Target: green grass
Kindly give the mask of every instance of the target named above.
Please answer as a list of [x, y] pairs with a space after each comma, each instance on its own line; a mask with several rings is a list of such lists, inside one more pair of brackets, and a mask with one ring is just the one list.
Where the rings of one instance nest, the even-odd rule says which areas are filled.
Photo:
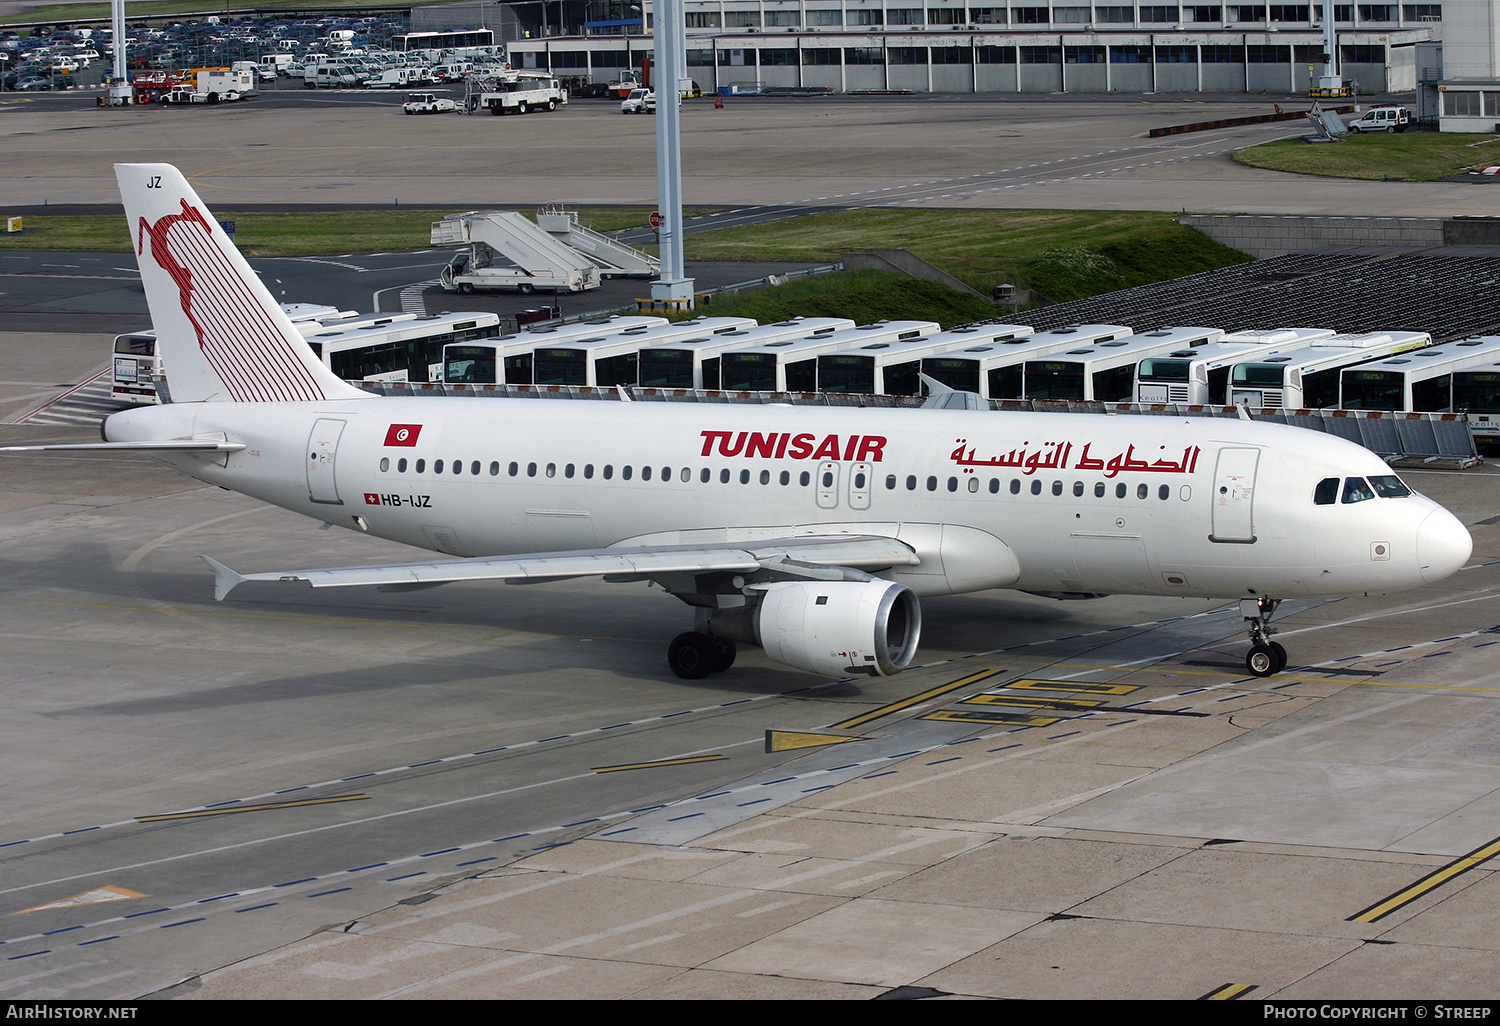
[[932, 320], [945, 327], [994, 318], [1001, 310], [986, 300], [935, 282], [910, 278], [891, 271], [856, 271], [837, 273], [764, 289], [714, 296], [711, 302], [678, 319], [697, 315], [751, 317], [763, 324], [799, 317], [847, 317], [862, 325], [883, 319]]
[[1237, 151], [1233, 158], [1242, 164], [1272, 170], [1302, 174], [1369, 180], [1435, 181], [1477, 168], [1500, 163], [1500, 136], [1408, 131], [1404, 133], [1348, 135], [1340, 143], [1308, 144], [1299, 139], [1279, 140]]
[[855, 210], [815, 215], [764, 225], [692, 235], [687, 238], [687, 256], [692, 259], [728, 259], [833, 262], [844, 249], [904, 248], [955, 276], [986, 296], [1001, 282], [1031, 288], [1058, 302], [1249, 261], [1249, 257], [1176, 223], [1171, 214], [1146, 212], [977, 210]]
[[[422, 249], [430, 245], [430, 223], [456, 211], [410, 208], [394, 208], [376, 211], [253, 212], [215, 211], [218, 220], [235, 222], [237, 245], [248, 256], [293, 256]], [[29, 249], [129, 252], [133, 248], [123, 214], [71, 216], [25, 216], [25, 234], [0, 235], [0, 250]], [[650, 212], [644, 208], [601, 208], [580, 211], [580, 222], [599, 231], [612, 231], [644, 225]]]

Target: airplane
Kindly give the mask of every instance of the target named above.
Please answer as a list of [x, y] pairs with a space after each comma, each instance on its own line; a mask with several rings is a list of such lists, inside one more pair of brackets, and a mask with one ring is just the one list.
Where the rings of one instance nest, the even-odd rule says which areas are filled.
[[1067, 599], [1115, 593], [1238, 600], [1252, 642], [1244, 664], [1255, 677], [1278, 673], [1288, 661], [1270, 623], [1281, 601], [1399, 591], [1443, 580], [1469, 560], [1473, 542], [1458, 518], [1405, 485], [1377, 455], [1345, 440], [1294, 427], [1240, 420], [981, 411], [962, 393], [938, 397], [950, 408], [898, 409], [380, 397], [346, 384], [321, 365], [178, 169], [168, 164], [119, 164], [117, 176], [173, 401], [114, 413], [102, 422], [100, 444], [11, 447], [7, 452], [81, 448], [137, 452], [192, 477], [337, 526], [440, 553], [445, 558], [382, 565], [239, 573], [208, 557], [220, 601], [247, 581], [416, 589], [457, 581], [537, 582], [582, 577], [657, 584], [693, 608], [694, 626], [668, 646], [668, 667], [682, 679], [699, 679], [733, 665], [738, 643], [757, 645], [777, 664], [822, 675], [891, 675], [911, 665], [920, 638], [922, 597], [1002, 588]]

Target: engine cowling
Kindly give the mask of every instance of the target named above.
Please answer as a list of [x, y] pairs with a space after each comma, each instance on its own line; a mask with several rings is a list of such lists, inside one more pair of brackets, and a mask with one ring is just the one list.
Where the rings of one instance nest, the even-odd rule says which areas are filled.
[[851, 673], [888, 677], [910, 666], [919, 640], [921, 621], [919, 600], [912, 590], [895, 582], [873, 579], [864, 581], [782, 582], [765, 586], [755, 614], [756, 641], [773, 660], [810, 672], [835, 676]]

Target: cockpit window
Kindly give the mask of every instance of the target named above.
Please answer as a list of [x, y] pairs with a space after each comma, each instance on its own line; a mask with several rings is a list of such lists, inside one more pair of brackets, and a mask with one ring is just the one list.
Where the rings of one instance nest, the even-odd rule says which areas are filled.
[[1338, 496], [1340, 482], [1339, 478], [1327, 478], [1320, 481], [1316, 487], [1314, 498], [1315, 504], [1322, 505], [1336, 504]]
[[1376, 494], [1382, 498], [1401, 497], [1406, 497], [1412, 494], [1411, 490], [1395, 475], [1385, 475], [1381, 476], [1373, 476], [1368, 479]]
[[1358, 477], [1345, 478], [1341, 503], [1348, 504], [1374, 499], [1377, 495], [1364, 478]]

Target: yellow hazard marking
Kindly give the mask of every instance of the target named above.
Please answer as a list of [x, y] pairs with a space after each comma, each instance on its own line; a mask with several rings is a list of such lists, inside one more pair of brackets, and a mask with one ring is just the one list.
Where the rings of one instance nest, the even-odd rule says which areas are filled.
[[879, 718], [899, 712], [921, 703], [1001, 674], [1006, 671], [999, 669], [987, 669], [920, 693], [841, 722], [830, 725], [830, 729], [841, 730], [853, 729]]
[[1048, 726], [1060, 722], [1060, 717], [1030, 716], [1023, 714], [984, 710], [950, 710], [937, 711], [921, 716], [923, 720], [1017, 726]]
[[1204, 995], [1200, 1000], [1235, 1000], [1257, 987], [1252, 984], [1236, 984], [1230, 983]]
[[1130, 694], [1142, 688], [1138, 685], [1111, 683], [1077, 682], [1034, 679], [1022, 679], [1009, 682], [1003, 686], [1007, 689], [1026, 690], [1059, 691], [1119, 696]]
[[721, 754], [706, 755], [608, 766], [593, 767], [591, 772], [600, 773], [605, 773], [676, 766], [727, 760], [728, 756]]
[[111, 885], [85, 892], [66, 898], [10, 913], [14, 915], [40, 911], [58, 910], [87, 905], [144, 898], [150, 895]]
[[772, 730], [765, 731], [765, 752], [769, 754], [777, 752], [832, 745], [865, 739], [858, 735], [833, 734], [825, 732]]
[[226, 806], [222, 808], [206, 809], [156, 815], [135, 817], [137, 822], [146, 823], [275, 810], [370, 799], [368, 794], [352, 794], [348, 795], [303, 799], [284, 802]]
[[1017, 708], [1046, 708], [1062, 710], [1085, 710], [1097, 708], [1105, 704], [1101, 701], [1086, 699], [1068, 699], [1060, 698], [1000, 695], [986, 693], [964, 699], [962, 704], [984, 705]]
[[1496, 839], [1453, 862], [1437, 870], [1408, 887], [1350, 917], [1345, 921], [1367, 923], [1373, 923], [1396, 911], [1463, 873], [1476, 867], [1500, 853], [1500, 839]]

